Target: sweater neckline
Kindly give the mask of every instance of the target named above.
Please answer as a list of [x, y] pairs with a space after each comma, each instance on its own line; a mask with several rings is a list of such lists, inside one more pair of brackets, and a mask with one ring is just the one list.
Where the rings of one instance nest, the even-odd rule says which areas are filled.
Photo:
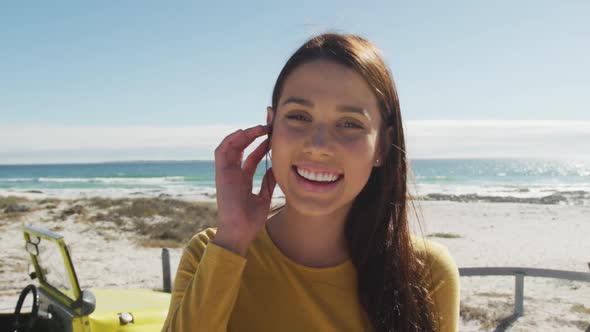
[[308, 273], [315, 274], [320, 274], [324, 273], [327, 274], [338, 273], [338, 274], [352, 270], [354, 270], [354, 266], [350, 258], [336, 265], [325, 267], [320, 268], [307, 266], [296, 262], [284, 254], [278, 246], [274, 242], [270, 236], [267, 229], [267, 224], [265, 224], [262, 231], [263, 239], [269, 248], [270, 247], [274, 254], [289, 265], [297, 269]]

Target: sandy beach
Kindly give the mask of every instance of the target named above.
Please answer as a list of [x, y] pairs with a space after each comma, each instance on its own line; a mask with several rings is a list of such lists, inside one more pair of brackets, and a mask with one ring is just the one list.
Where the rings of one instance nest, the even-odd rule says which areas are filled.
[[[162, 289], [161, 247], [170, 247], [173, 275], [181, 254], [182, 243], [198, 230], [215, 225], [215, 207], [212, 201], [196, 203], [165, 198], [77, 199], [0, 197], [0, 312], [12, 312], [20, 290], [30, 282], [26, 273], [31, 267], [23, 247], [22, 226], [29, 225], [47, 229], [63, 235], [70, 246], [78, 277], [83, 288], [137, 288]], [[413, 219], [414, 232], [446, 245], [460, 267], [507, 266], [528, 267], [590, 272], [590, 217], [590, 206], [573, 206], [546, 204], [422, 201], [418, 204], [424, 228], [420, 229]], [[524, 315], [509, 327], [508, 331], [588, 331], [590, 327], [590, 283], [540, 278], [525, 278], [524, 293]], [[494, 331], [502, 319], [510, 315], [513, 309], [514, 277], [461, 277], [461, 314], [460, 331]]]
[[[457, 234], [460, 238], [429, 238], [448, 247], [459, 267], [510, 266], [590, 272], [590, 243], [587, 238], [590, 233], [590, 207], [553, 205], [502, 203], [421, 202], [420, 206], [425, 220], [424, 234], [441, 233]], [[524, 278], [524, 315], [509, 327], [508, 331], [586, 331], [590, 326], [590, 283], [541, 278]], [[512, 313], [514, 300], [514, 277], [496, 276], [481, 277], [461, 277], [461, 299], [462, 319], [460, 331], [494, 331], [500, 321]]]

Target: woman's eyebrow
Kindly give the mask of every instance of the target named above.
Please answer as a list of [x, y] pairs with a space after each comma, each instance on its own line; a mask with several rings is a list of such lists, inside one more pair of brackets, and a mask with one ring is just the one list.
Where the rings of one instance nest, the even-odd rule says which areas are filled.
[[369, 117], [368, 111], [362, 107], [350, 106], [342, 105], [344, 106], [339, 106], [338, 109], [341, 112], [348, 112], [357, 113], [360, 115], [367, 117]]
[[[338, 111], [343, 112], [348, 112], [357, 113], [363, 116], [368, 117], [368, 113], [367, 110], [361, 107], [352, 106], [346, 105], [342, 105], [337, 107]], [[313, 102], [310, 101], [303, 98], [297, 97], [289, 97], [283, 102], [283, 106], [289, 103], [292, 103], [308, 107], [313, 108], [314, 106]]]
[[308, 107], [312, 108], [314, 105], [312, 102], [307, 100], [303, 98], [297, 97], [289, 97], [283, 102], [283, 106], [289, 103], [293, 103]]

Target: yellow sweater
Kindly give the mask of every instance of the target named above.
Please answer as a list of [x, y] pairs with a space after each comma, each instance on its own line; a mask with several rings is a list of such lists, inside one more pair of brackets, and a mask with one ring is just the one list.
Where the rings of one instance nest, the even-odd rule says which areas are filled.
[[[163, 331], [204, 331], [208, 332], [227, 331], [323, 331], [370, 331], [367, 318], [357, 299], [356, 272], [350, 260], [336, 266], [325, 268], [312, 268], [301, 265], [291, 260], [276, 247], [264, 227], [249, 248], [245, 258], [210, 242], [217, 230], [213, 228], [206, 229], [194, 236], [185, 249], [178, 268], [172, 294], [170, 307]], [[413, 242], [418, 256], [428, 255], [432, 263], [429, 289], [435, 301], [441, 332], [457, 331], [459, 315], [459, 274], [455, 263], [446, 248], [442, 245], [420, 239]]]

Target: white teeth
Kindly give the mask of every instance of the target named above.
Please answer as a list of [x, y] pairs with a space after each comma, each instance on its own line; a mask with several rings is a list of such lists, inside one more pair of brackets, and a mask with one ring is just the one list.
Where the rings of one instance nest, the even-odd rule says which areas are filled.
[[310, 171], [303, 169], [297, 168], [297, 173], [303, 177], [310, 180], [324, 182], [332, 182], [338, 179], [338, 177], [340, 176], [327, 173], [314, 173]]

